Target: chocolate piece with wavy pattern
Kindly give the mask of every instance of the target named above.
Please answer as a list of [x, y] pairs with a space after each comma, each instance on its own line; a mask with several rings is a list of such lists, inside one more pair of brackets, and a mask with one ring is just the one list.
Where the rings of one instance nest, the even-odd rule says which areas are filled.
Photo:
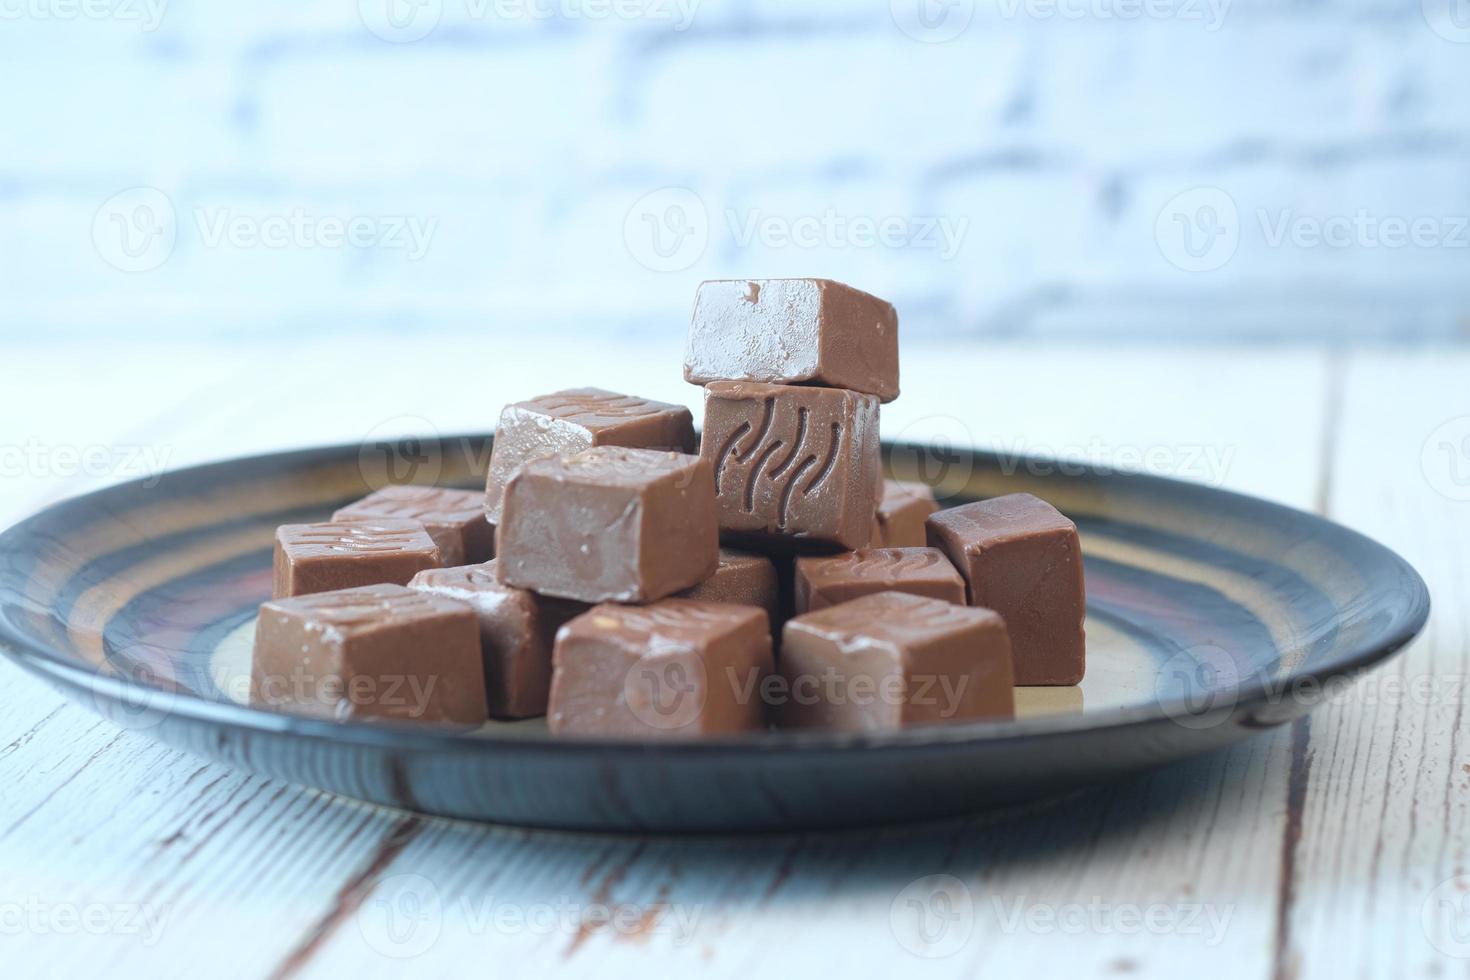
[[1078, 684], [1085, 674], [1085, 592], [1082, 551], [1076, 525], [1049, 504], [1027, 493], [1003, 496], [942, 510], [927, 519], [929, 543], [946, 551], [967, 582], [971, 604], [997, 610], [1007, 622], [1015, 652], [1017, 685], [1057, 686]]
[[939, 509], [933, 489], [927, 484], [910, 481], [884, 480], [882, 484], [882, 497], [877, 506], [871, 547], [901, 548], [926, 546], [926, 531], [925, 522], [928, 516]]
[[608, 445], [688, 453], [697, 452], [691, 412], [683, 406], [615, 393], [595, 388], [575, 388], [505, 406], [497, 425], [487, 477], [485, 500], [486, 515], [493, 524], [500, 524], [505, 486], [518, 468], [535, 459], [578, 452], [595, 446]]
[[863, 549], [834, 556], [801, 558], [796, 561], [795, 608], [798, 614], [817, 610], [879, 592], [894, 591], [929, 597], [961, 605], [966, 603], [966, 583], [943, 552], [933, 548], [879, 548]]
[[332, 521], [360, 520], [407, 519], [419, 521], [439, 547], [444, 566], [457, 566], [487, 562], [494, 556], [494, 527], [487, 521], [483, 507], [483, 493], [426, 486], [396, 485], [385, 487], [335, 512]]
[[705, 426], [700, 454], [714, 466], [721, 530], [760, 547], [848, 549], [866, 546], [871, 535], [879, 477], [878, 398], [847, 390], [718, 380], [706, 386]]
[[718, 564], [719, 534], [711, 465], [706, 460], [690, 455], [601, 445], [577, 454], [535, 460], [519, 469], [507, 486], [497, 545], [497, 571], [502, 582], [546, 595], [586, 602], [651, 602], [699, 583], [713, 574]]
[[477, 612], [490, 717], [510, 719], [536, 717], [546, 714], [554, 639], [559, 626], [588, 609], [583, 603], [546, 597], [498, 582], [495, 560], [481, 564], [423, 571], [409, 583], [409, 588], [465, 602]]
[[412, 519], [376, 519], [279, 526], [276, 532], [272, 591], [273, 599], [379, 584], [405, 585], [418, 571], [442, 566], [439, 548], [421, 523]]
[[762, 730], [766, 726], [762, 687], [773, 669], [770, 632], [764, 611], [753, 606], [675, 598], [644, 606], [599, 605], [566, 624], [557, 634], [547, 727], [554, 735], [638, 738], [694, 737]]
[[894, 730], [920, 724], [1013, 717], [1014, 701], [1011, 649], [1005, 622], [994, 612], [898, 592], [882, 592], [799, 616], [786, 624], [783, 637], [777, 721], [785, 727], [851, 732]]
[[395, 585], [374, 585], [270, 601], [261, 606], [255, 634], [251, 678], [252, 704], [337, 721], [378, 718], [478, 726], [487, 720], [484, 679], [475, 613], [468, 604]]
[[789, 384], [810, 384], [874, 394], [886, 403], [899, 395], [898, 320], [893, 305], [858, 289], [825, 279], [714, 280], [700, 284], [686, 347], [683, 376], [692, 383], [703, 384], [717, 380], [741, 380]]

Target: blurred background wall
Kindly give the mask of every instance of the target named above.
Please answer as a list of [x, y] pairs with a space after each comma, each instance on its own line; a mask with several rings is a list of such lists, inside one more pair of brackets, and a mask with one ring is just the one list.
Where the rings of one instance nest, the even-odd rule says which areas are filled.
[[1462, 340], [1470, 336], [1470, 5], [1463, 0], [474, 0], [252, 0], [0, 0], [0, 335], [29, 338], [200, 339], [379, 333], [682, 337], [695, 282], [716, 277], [824, 274], [895, 300], [909, 337]]

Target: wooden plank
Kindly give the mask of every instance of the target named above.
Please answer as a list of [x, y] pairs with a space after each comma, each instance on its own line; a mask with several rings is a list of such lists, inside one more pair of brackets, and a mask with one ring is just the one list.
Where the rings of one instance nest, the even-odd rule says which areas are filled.
[[[1282, 733], [1003, 824], [983, 818], [946, 826], [839, 836], [708, 842], [618, 839], [537, 833], [419, 820], [228, 772], [111, 729], [29, 681], [7, 673], [0, 705], [0, 780], [24, 785], [0, 805], [0, 861], [30, 893], [55, 904], [149, 902], [170, 913], [161, 941], [151, 945], [115, 933], [58, 944], [33, 935], [14, 945], [26, 965], [108, 966], [109, 976], [176, 971], [208, 963], [236, 976], [386, 973], [408, 964], [426, 972], [485, 962], [518, 973], [547, 968], [598, 977], [669, 968], [714, 975], [766, 968], [953, 975], [1067, 967], [1173, 977], [1209, 956], [1225, 956], [1246, 976], [1273, 972], [1291, 744]], [[1127, 351], [916, 348], [904, 363], [908, 389], [885, 413], [885, 433], [921, 437], [955, 432], [955, 419], [971, 419], [968, 438], [1005, 449], [1103, 456], [1160, 447], [1165, 468], [1181, 466], [1200, 446], [1220, 449], [1218, 472], [1185, 473], [1305, 506], [1315, 498], [1327, 386], [1323, 358], [1313, 352], [1144, 354]], [[475, 385], [386, 389], [359, 383], [402, 343], [346, 352], [320, 396], [329, 413], [287, 396], [314, 377], [310, 347], [285, 361], [243, 359], [227, 399], [204, 399], [163, 433], [183, 461], [283, 444], [357, 438], [394, 413], [425, 415], [443, 432], [485, 427], [503, 401], [553, 386], [546, 357], [485, 358], [486, 345], [466, 344], [464, 363], [482, 363]], [[655, 357], [652, 345], [631, 344], [599, 369], [638, 393], [696, 401], [677, 381], [677, 354]], [[971, 924], [935, 947], [912, 936], [910, 898], [942, 913], [926, 878], [953, 875]], [[1127, 918], [1158, 906], [1163, 936]], [[605, 906], [637, 924], [589, 924]]]
[[1470, 671], [1470, 408], [1470, 354], [1385, 352], [1355, 354], [1347, 365], [1341, 433], [1332, 470], [1329, 510], [1334, 517], [1398, 549], [1428, 580], [1434, 606], [1428, 632], [1399, 657], [1311, 716], [1301, 838], [1296, 848], [1287, 948], [1287, 975], [1330, 978], [1365, 976], [1438, 977], [1470, 973], [1470, 746], [1466, 709]]

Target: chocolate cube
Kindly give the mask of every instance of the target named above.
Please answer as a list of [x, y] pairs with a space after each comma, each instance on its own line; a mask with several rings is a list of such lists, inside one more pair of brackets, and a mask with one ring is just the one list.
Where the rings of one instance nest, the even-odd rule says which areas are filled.
[[765, 613], [756, 607], [685, 599], [668, 599], [646, 606], [599, 605], [565, 625], [557, 634], [548, 721], [552, 734], [631, 737], [699, 736], [759, 730], [765, 726], [761, 687], [772, 668], [771, 639]]
[[721, 547], [716, 572], [704, 581], [678, 594], [682, 598], [756, 606], [765, 610], [772, 623], [777, 625], [780, 616], [778, 582], [775, 564], [770, 557]]
[[478, 614], [480, 648], [483, 660], [489, 716], [510, 719], [542, 716], [546, 713], [554, 640], [558, 627], [587, 609], [584, 604], [545, 597], [498, 582], [494, 560], [483, 564], [422, 571], [411, 580], [409, 588], [465, 602]]
[[475, 613], [467, 604], [394, 585], [373, 585], [266, 602], [261, 607], [256, 629], [252, 666], [251, 697], [254, 704], [331, 720], [377, 718], [481, 725], [487, 720], [485, 689]]
[[607, 445], [690, 453], [697, 452], [691, 412], [686, 407], [590, 388], [579, 388], [562, 391], [506, 406], [498, 422], [489, 465], [484, 503], [487, 518], [494, 524], [500, 524], [505, 487], [518, 468], [535, 459], [578, 452], [596, 446]]
[[485, 517], [483, 493], [423, 486], [398, 485], [385, 487], [356, 502], [338, 510], [332, 517], [333, 522], [352, 520], [407, 519], [419, 521], [438, 546], [442, 563], [448, 567], [488, 561], [494, 556], [494, 528]]
[[929, 544], [945, 551], [967, 581], [971, 605], [995, 609], [1006, 621], [1014, 648], [1016, 683], [1025, 687], [1078, 684], [1085, 672], [1085, 596], [1082, 553], [1076, 525], [1046, 502], [1022, 492], [943, 510], [927, 518]]
[[405, 585], [418, 571], [442, 565], [439, 548], [419, 521], [400, 519], [379, 519], [278, 526], [276, 533], [272, 594], [274, 599], [377, 584]]
[[715, 380], [739, 380], [789, 384], [804, 383], [869, 393], [888, 403], [899, 395], [897, 313], [889, 303], [841, 283], [822, 279], [710, 280], [699, 287], [685, 354], [684, 379], [702, 385]]
[[928, 516], [939, 509], [932, 487], [927, 484], [909, 481], [884, 480], [882, 484], [882, 496], [877, 506], [871, 547], [904, 548], [926, 546], [925, 522]]
[[796, 563], [796, 610], [798, 614], [817, 610], [879, 592], [894, 591], [929, 597], [960, 605], [966, 604], [966, 584], [948, 558], [938, 548], [865, 548], [835, 556], [799, 558]]
[[1014, 713], [1012, 655], [1004, 621], [993, 612], [897, 592], [883, 592], [796, 617], [785, 625], [780, 666], [783, 686], [777, 718], [782, 726], [848, 732], [891, 731], [917, 724], [1011, 717]]
[[694, 585], [714, 574], [718, 561], [718, 531], [711, 465], [692, 455], [603, 446], [572, 455], [537, 459], [520, 468], [507, 485], [498, 537], [497, 572], [504, 583], [548, 595], [588, 602], [650, 602]]
[[809, 545], [850, 549], [866, 546], [871, 536], [879, 476], [878, 398], [846, 390], [716, 380], [706, 387], [706, 412], [701, 454], [714, 468], [722, 531], [770, 544]]

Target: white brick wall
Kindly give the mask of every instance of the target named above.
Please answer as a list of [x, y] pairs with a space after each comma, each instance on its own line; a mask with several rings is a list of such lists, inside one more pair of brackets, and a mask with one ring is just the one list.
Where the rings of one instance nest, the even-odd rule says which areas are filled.
[[911, 335], [1466, 336], [1470, 298], [1470, 107], [1470, 18], [1438, 17], [1439, 0], [1333, 0], [1309, 6], [1242, 0], [444, 0], [393, 0], [399, 20], [385, 19], [388, 0], [221, 4], [198, 0], [0, 0], [0, 278], [3, 333], [84, 336], [121, 330], [168, 336], [498, 329], [679, 335], [696, 281], [714, 276], [827, 274], [893, 298]]

